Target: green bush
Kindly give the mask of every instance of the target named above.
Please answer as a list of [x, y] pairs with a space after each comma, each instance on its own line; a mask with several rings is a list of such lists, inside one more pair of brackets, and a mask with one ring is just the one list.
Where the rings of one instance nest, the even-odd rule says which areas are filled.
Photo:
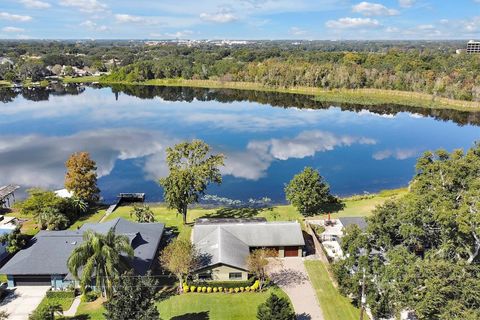
[[82, 302], [92, 302], [96, 300], [99, 296], [99, 294], [97, 292], [93, 291], [89, 291], [85, 293], [84, 294], [81, 299]]
[[233, 293], [233, 288], [229, 288], [228, 291], [229, 293]]
[[46, 294], [46, 297], [50, 299], [64, 299], [75, 298], [75, 291], [53, 291], [49, 290]]
[[201, 292], [202, 291], [202, 287], [197, 287], [197, 292]]
[[248, 292], [252, 289], [248, 286], [249, 287], [245, 287], [245, 290]]
[[237, 287], [238, 288], [234, 288], [234, 292], [237, 293], [238, 293], [240, 289]]
[[189, 287], [188, 286], [184, 286], [183, 289], [184, 293], [185, 293], [189, 292]]
[[194, 285], [190, 286], [190, 290], [191, 292], [195, 292], [196, 288], [196, 286], [192, 286]]
[[244, 292], [245, 288], [243, 287], [238, 288], [240, 289], [240, 292]]
[[207, 293], [211, 293], [212, 292], [212, 288], [211, 287], [207, 287]]
[[223, 292], [223, 287], [218, 287], [218, 291], [220, 292]]
[[214, 287], [213, 290], [214, 294], [215, 293], [218, 291], [217, 287]]

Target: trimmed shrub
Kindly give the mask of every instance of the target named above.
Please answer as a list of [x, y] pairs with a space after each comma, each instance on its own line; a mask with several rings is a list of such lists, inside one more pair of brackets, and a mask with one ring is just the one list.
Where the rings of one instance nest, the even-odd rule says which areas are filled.
[[238, 293], [240, 289], [237, 287], [238, 288], [234, 288], [235, 293]]
[[218, 291], [220, 292], [223, 292], [223, 287], [218, 287]]
[[202, 287], [202, 291], [204, 294], [207, 290], [207, 288], [206, 287]]
[[214, 287], [213, 290], [214, 294], [215, 293], [218, 291], [217, 287]]
[[211, 293], [212, 292], [212, 288], [211, 287], [207, 287], [207, 293]]
[[89, 291], [84, 294], [83, 295], [81, 299], [82, 302], [91, 302], [95, 301], [99, 297], [99, 293], [98, 293], [94, 291]]
[[183, 289], [183, 290], [185, 293], [189, 292], [189, 287], [188, 286], [184, 286]]
[[201, 287], [197, 287], [197, 292], [201, 292], [202, 290], [202, 288]]
[[192, 285], [191, 287], [190, 285], [190, 290], [191, 292], [195, 292], [196, 288], [196, 287]]
[[51, 291], [47, 291], [46, 296], [47, 298], [54, 299], [67, 299], [71, 298], [74, 299], [75, 297], [75, 291], [53, 291], [49, 290]]
[[233, 288], [229, 288], [228, 291], [229, 293], [233, 293]]
[[245, 287], [245, 290], [248, 292], [250, 292], [251, 288], [249, 287]]
[[245, 288], [243, 287], [241, 287], [239, 288], [241, 292], [244, 292]]
[[250, 286], [254, 284], [255, 279], [256, 278], [252, 277], [247, 281], [196, 281], [191, 284], [195, 284], [197, 286], [205, 286], [229, 288], [242, 287]]

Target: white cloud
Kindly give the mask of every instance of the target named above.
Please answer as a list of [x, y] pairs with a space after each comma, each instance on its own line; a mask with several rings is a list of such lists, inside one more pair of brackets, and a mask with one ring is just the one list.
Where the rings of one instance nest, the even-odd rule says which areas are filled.
[[415, 4], [416, 0], [400, 0], [398, 1], [400, 6], [406, 8], [413, 6]]
[[168, 33], [164, 34], [168, 37], [175, 38], [184, 38], [189, 36], [193, 34], [193, 31], [189, 30], [182, 30], [184, 31], [179, 31], [172, 33]]
[[19, 0], [19, 2], [25, 6], [25, 7], [33, 9], [46, 9], [51, 7], [51, 4], [43, 1], [35, 0]]
[[20, 33], [26, 31], [22, 28], [14, 27], [6, 27], [2, 28], [3, 33], [4, 32], [11, 33]]
[[218, 11], [215, 13], [201, 13], [200, 16], [201, 19], [208, 22], [221, 23], [227, 23], [235, 21], [238, 19], [231, 11], [223, 9], [223, 10]]
[[60, 0], [60, 5], [68, 7], [72, 7], [77, 9], [83, 12], [90, 13], [105, 11], [107, 9], [107, 5], [97, 0]]
[[378, 160], [384, 160], [390, 158], [394, 158], [398, 160], [404, 160], [415, 157], [418, 155], [418, 151], [415, 149], [397, 149], [393, 150], [387, 149], [376, 152], [372, 155], [373, 159]]
[[6, 13], [8, 12], [0, 12], [0, 19], [5, 20], [21, 22], [26, 22], [32, 20], [32, 17], [30, 16], [21, 15]]
[[368, 2], [362, 2], [355, 5], [351, 8], [353, 12], [360, 13], [366, 16], [389, 16], [398, 15], [399, 11], [394, 9], [390, 9], [385, 6], [381, 4]]
[[145, 17], [137, 16], [126, 14], [116, 14], [115, 17], [116, 21], [120, 23], [139, 23], [147, 21]]
[[369, 145], [376, 144], [375, 140], [370, 138], [345, 135], [337, 135], [333, 133], [319, 130], [313, 130], [311, 131], [304, 131], [293, 138], [262, 140], [254, 140], [248, 143], [246, 151], [242, 152], [225, 152], [227, 157], [225, 161], [225, 166], [222, 170], [222, 174], [227, 174], [239, 178], [243, 178], [251, 180], [257, 180], [265, 175], [272, 162], [278, 160], [282, 161], [294, 158], [299, 159], [312, 156], [319, 152], [323, 152], [330, 151], [338, 147], [349, 146], [355, 144], [364, 144]]
[[[119, 128], [115, 129], [96, 130], [77, 133], [69, 136], [44, 136], [38, 135], [16, 136], [0, 136], [0, 177], [2, 177], [2, 183], [17, 183], [25, 187], [31, 187], [36, 186], [48, 188], [60, 187], [63, 183], [65, 171], [64, 163], [71, 153], [81, 151], [88, 151], [97, 164], [99, 176], [106, 176], [111, 172], [117, 160], [133, 159], [165, 152], [165, 146], [170, 144], [171, 140], [160, 133], [134, 129]], [[28, 155], [35, 155], [34, 157]]]
[[299, 36], [304, 35], [308, 32], [307, 31], [302, 29], [298, 27], [292, 27], [291, 29], [290, 27], [289, 34], [296, 36]]
[[373, 28], [380, 27], [381, 25], [378, 20], [369, 18], [356, 18], [344, 17], [346, 18], [341, 18], [337, 20], [330, 20], [325, 23], [328, 28], [337, 29], [361, 28]]
[[107, 26], [103, 25], [99, 25], [95, 22], [91, 20], [87, 20], [81, 23], [80, 22], [80, 26], [84, 27], [91, 30], [99, 31], [103, 32], [104, 31], [108, 31], [109, 29]]

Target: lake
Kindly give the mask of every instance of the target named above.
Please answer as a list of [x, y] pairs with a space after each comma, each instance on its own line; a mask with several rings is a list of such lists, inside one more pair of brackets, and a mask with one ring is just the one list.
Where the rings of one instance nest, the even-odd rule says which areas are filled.
[[39, 89], [14, 92], [9, 89], [0, 89], [0, 155], [0, 185], [11, 183], [22, 185], [22, 190], [36, 186], [53, 189], [62, 188], [65, 171], [64, 163], [70, 154], [77, 151], [88, 151], [97, 163], [100, 189], [105, 202], [112, 202], [119, 192], [146, 192], [148, 201], [162, 201], [162, 190], [155, 181], [168, 173], [165, 163], [165, 148], [183, 140], [202, 139], [212, 146], [214, 151], [224, 153], [226, 157], [222, 185], [209, 187], [207, 194], [242, 201], [267, 197], [276, 203], [285, 203], [283, 187], [292, 177], [306, 166], [311, 166], [319, 170], [329, 183], [333, 193], [344, 196], [406, 186], [414, 174], [416, 158], [426, 150], [468, 148], [480, 137], [480, 114], [451, 111], [389, 106], [374, 107], [320, 103], [307, 96], [232, 90], [215, 90], [186, 88], [125, 86], [103, 87], [60, 86], [50, 89]]

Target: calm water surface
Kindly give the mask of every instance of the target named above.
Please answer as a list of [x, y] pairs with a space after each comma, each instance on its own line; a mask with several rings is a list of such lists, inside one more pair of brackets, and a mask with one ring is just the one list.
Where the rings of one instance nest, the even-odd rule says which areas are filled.
[[62, 187], [65, 170], [64, 162], [71, 153], [77, 151], [88, 151], [97, 162], [100, 186], [104, 199], [110, 203], [119, 192], [146, 192], [149, 202], [162, 200], [162, 191], [155, 180], [167, 174], [165, 163], [165, 148], [183, 140], [199, 138], [210, 144], [215, 151], [227, 155], [226, 165], [222, 170], [225, 179], [222, 185], [209, 187], [208, 194], [245, 201], [250, 198], [270, 197], [274, 202], [284, 202], [283, 186], [298, 172], [306, 166], [316, 167], [330, 184], [334, 193], [341, 195], [355, 194], [405, 186], [413, 175], [416, 158], [424, 151], [441, 148], [449, 150], [470, 147], [480, 136], [480, 115], [448, 111], [437, 111], [391, 107], [338, 106], [318, 103], [304, 96], [220, 90], [181, 88], [136, 87], [94, 88], [71, 87], [66, 89], [26, 91], [15, 94], [5, 90], [1, 92], [0, 115], [0, 184], [15, 183], [25, 188], [37, 186], [54, 189]]

